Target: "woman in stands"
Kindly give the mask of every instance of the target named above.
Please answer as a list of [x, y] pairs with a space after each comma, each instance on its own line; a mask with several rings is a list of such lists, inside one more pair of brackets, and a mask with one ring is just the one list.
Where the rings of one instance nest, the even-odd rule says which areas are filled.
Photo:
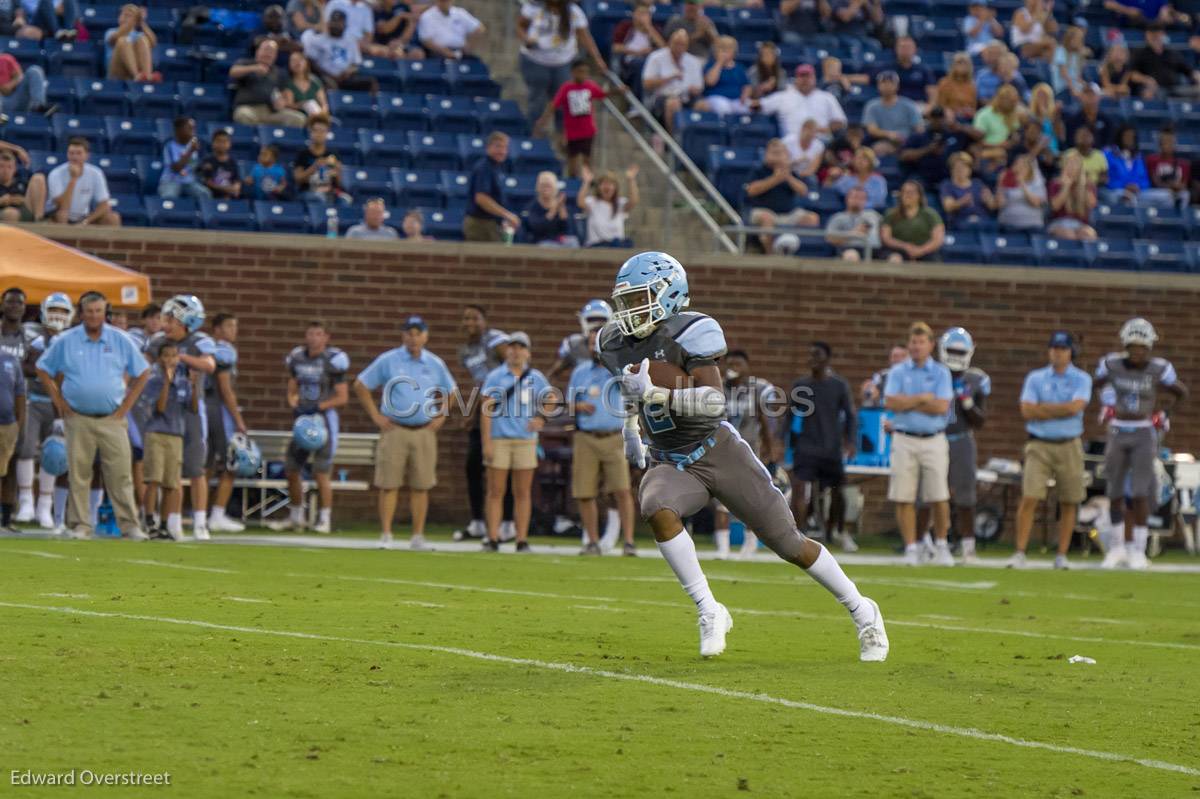
[[999, 208], [998, 221], [1001, 228], [1006, 230], [1030, 232], [1039, 230], [1043, 227], [1047, 196], [1046, 185], [1032, 156], [1022, 155], [1015, 159], [1012, 166], [1003, 172], [997, 184], [996, 197]]
[[876, 170], [878, 162], [874, 152], [869, 147], [860, 147], [855, 153], [848, 172], [840, 177], [832, 185], [844, 198], [852, 188], [862, 188], [867, 194], [868, 199], [867, 206], [875, 211], [886, 207], [888, 200], [888, 189], [886, 180]]
[[1025, 5], [1013, 12], [1009, 36], [1012, 48], [1018, 52], [1022, 59], [1049, 61], [1055, 52], [1056, 44], [1054, 36], [1058, 26], [1051, 9], [1052, 3], [1045, 0], [1025, 0]]
[[768, 41], [760, 44], [756, 61], [747, 73], [752, 86], [752, 98], [759, 99], [786, 86], [787, 80], [785, 70], [779, 60], [779, 52], [777, 46], [773, 43]]
[[1092, 212], [1097, 204], [1097, 192], [1095, 184], [1089, 181], [1083, 167], [1083, 160], [1077, 151], [1071, 151], [1064, 158], [1060, 176], [1050, 184], [1048, 195], [1052, 220], [1046, 230], [1052, 237], [1071, 240], [1094, 240], [1098, 237], [1096, 231], [1089, 223]]
[[157, 37], [147, 23], [142, 8], [133, 4], [125, 4], [120, 10], [118, 20], [118, 27], [107, 30], [104, 36], [109, 79], [146, 82], [162, 79], [154, 72], [153, 51], [157, 43]]
[[999, 88], [991, 103], [978, 111], [971, 125], [983, 133], [982, 146], [979, 153], [981, 161], [981, 172], [992, 175], [1007, 164], [1009, 152], [1017, 145], [1017, 134], [1025, 109], [1020, 105], [1018, 91], [1010, 84], [1005, 84]]
[[951, 155], [949, 159], [950, 177], [941, 184], [939, 192], [944, 213], [951, 228], [959, 228], [985, 220], [990, 222], [997, 207], [996, 200], [991, 190], [980, 180], [973, 176], [973, 158], [969, 153], [961, 151]]
[[933, 261], [940, 260], [938, 253], [945, 241], [945, 227], [940, 216], [927, 205], [923, 187], [917, 181], [909, 180], [904, 183], [900, 189], [898, 205], [889, 211], [884, 219], [881, 231], [881, 242], [889, 254], [887, 260], [893, 263], [912, 261]]
[[1084, 32], [1082, 28], [1072, 25], [1067, 28], [1061, 43], [1055, 51], [1053, 59], [1051, 77], [1055, 92], [1060, 94], [1066, 92], [1077, 98], [1081, 94], [1084, 83], [1083, 69], [1091, 51], [1084, 45]]
[[1061, 145], [1065, 140], [1066, 134], [1061, 111], [1061, 105], [1055, 98], [1054, 91], [1050, 85], [1043, 82], [1034, 86], [1031, 92], [1029, 112], [1029, 119], [1037, 123], [1042, 133], [1047, 139], [1047, 145], [1052, 153], [1056, 155], [1060, 153]]
[[637, 182], [638, 168], [636, 164], [630, 166], [625, 172], [628, 183], [628, 196], [621, 196], [619, 179], [615, 172], [604, 172], [596, 179], [593, 192], [593, 174], [589, 167], [583, 166], [582, 180], [577, 197], [577, 205], [586, 214], [587, 224], [586, 247], [632, 247], [632, 243], [625, 235], [625, 222], [638, 203], [640, 196]]
[[940, 106], [953, 112], [956, 117], [962, 120], [972, 119], [975, 115], [977, 107], [977, 94], [971, 57], [965, 52], [959, 52], [954, 55], [950, 69], [947, 75], [938, 81], [936, 87], [934, 105]]
[[288, 76], [282, 87], [284, 107], [298, 111], [308, 117], [318, 114], [329, 114], [329, 106], [323, 84], [312, 75], [309, 61], [302, 52], [297, 51], [290, 55], [288, 61]]
[[520, 232], [523, 239], [529, 243], [549, 247], [579, 247], [578, 238], [572, 234], [568, 212], [566, 195], [560, 190], [557, 175], [550, 171], [543, 171], [537, 176], [535, 197], [530, 201], [524, 212]]
[[1104, 96], [1116, 99], [1133, 96], [1152, 100], [1157, 94], [1157, 84], [1153, 79], [1133, 70], [1130, 64], [1130, 52], [1124, 43], [1113, 43], [1105, 53], [1104, 58], [1099, 68], [1100, 81]]

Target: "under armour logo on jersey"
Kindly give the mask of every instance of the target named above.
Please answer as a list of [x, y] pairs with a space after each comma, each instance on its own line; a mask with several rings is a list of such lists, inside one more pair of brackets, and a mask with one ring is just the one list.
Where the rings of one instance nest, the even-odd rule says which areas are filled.
[[654, 360], [663, 360], [665, 357], [665, 351], [661, 349], [655, 351], [654, 356]]

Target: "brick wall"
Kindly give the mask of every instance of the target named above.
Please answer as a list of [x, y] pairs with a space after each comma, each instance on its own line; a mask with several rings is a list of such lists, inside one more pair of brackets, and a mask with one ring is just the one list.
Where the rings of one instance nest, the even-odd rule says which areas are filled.
[[[589, 297], [606, 296], [624, 253], [617, 251], [560, 252], [534, 248], [473, 245], [392, 245], [308, 237], [131, 229], [110, 231], [40, 225], [42, 234], [149, 274], [156, 300], [184, 290], [199, 294], [211, 313], [233, 310], [241, 318], [241, 395], [250, 427], [282, 427], [290, 417], [284, 404], [282, 358], [301, 339], [307, 319], [326, 319], [336, 345], [348, 351], [356, 370], [382, 350], [399, 345], [399, 325], [408, 313], [422, 313], [431, 325], [430, 349], [445, 358], [462, 384], [470, 384], [456, 361], [461, 307], [468, 301], [486, 306], [495, 327], [527, 330], [533, 338], [535, 366], [548, 367], [561, 336], [577, 329], [574, 313]], [[694, 308], [717, 317], [731, 346], [748, 350], [757, 374], [786, 385], [802, 370], [808, 341], [818, 337], [833, 344], [836, 368], [855, 385], [882, 366], [890, 343], [901, 340], [911, 319], [925, 319], [938, 330], [960, 323], [971, 331], [979, 345], [974, 363], [991, 374], [994, 386], [992, 417], [981, 436], [981, 461], [993, 455], [1016, 457], [1025, 435], [1015, 405], [1024, 373], [1044, 363], [1044, 346], [1050, 329], [1068, 327], [1082, 340], [1082, 364], [1089, 369], [1100, 355], [1115, 347], [1118, 326], [1131, 315], [1149, 316], [1161, 333], [1160, 353], [1173, 360], [1184, 382], [1200, 379], [1200, 276], [978, 267], [850, 265], [773, 258], [713, 256], [688, 262]], [[461, 520], [465, 499], [461, 489], [462, 433], [442, 435], [439, 488], [434, 493], [433, 517], [449, 521]], [[1200, 449], [1194, 403], [1178, 412], [1170, 443], [1179, 450]], [[367, 419], [352, 401], [342, 429], [367, 431]], [[367, 504], [355, 503], [355, 512], [366, 512]]]

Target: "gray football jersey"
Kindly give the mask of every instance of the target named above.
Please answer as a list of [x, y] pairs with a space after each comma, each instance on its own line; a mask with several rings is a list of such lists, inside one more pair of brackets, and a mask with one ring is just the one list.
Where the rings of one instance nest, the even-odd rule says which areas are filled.
[[[205, 384], [205, 398], [218, 406], [221, 401], [218, 389], [217, 375], [221, 373], [229, 373], [232, 382], [236, 382], [237, 374], [238, 352], [235, 346], [228, 341], [220, 340], [214, 340], [215, 347], [214, 356], [217, 366], [216, 371], [206, 377]], [[210, 409], [215, 405], [209, 405]]]
[[294, 348], [284, 360], [292, 377], [296, 380], [301, 402], [320, 402], [326, 400], [333, 394], [335, 386], [346, 381], [346, 373], [350, 366], [349, 358], [340, 348], [328, 347], [318, 355], [309, 355], [305, 346], [301, 345]]
[[1121, 353], [1111, 353], [1101, 358], [1095, 374], [1097, 379], [1107, 378], [1116, 396], [1115, 409], [1123, 418], [1149, 418], [1155, 410], [1157, 395], [1160, 388], [1172, 385], [1176, 382], [1177, 376], [1173, 365], [1165, 359], [1153, 356], [1145, 367], [1138, 369], [1132, 368]]
[[782, 402], [783, 396], [779, 389], [768, 381], [755, 377], [750, 377], [747, 381], [739, 385], [725, 384], [726, 408], [729, 421], [760, 457], [770, 454], [760, 452], [761, 439], [765, 422], [769, 421], [767, 414], [773, 404], [777, 406]]
[[[197, 331], [188, 334], [185, 338], [176, 343], [179, 353], [193, 357], [200, 357], [204, 355], [215, 356], [216, 348], [214, 340], [206, 333]], [[168, 340], [165, 332], [158, 332], [148, 340], [145, 347], [145, 354], [148, 361], [155, 364], [163, 345]], [[190, 371], [186, 365], [181, 362], [179, 368], [185, 376], [190, 377]]]
[[27, 356], [32, 338], [28, 334], [26, 325], [22, 324], [14, 333], [8, 334], [0, 332], [0, 351], [10, 354], [19, 362], [23, 363]]
[[587, 338], [580, 333], [572, 333], [562, 339], [556, 355], [568, 368], [573, 368], [580, 363], [588, 362], [592, 358], [587, 343]]
[[507, 337], [502, 331], [490, 328], [483, 331], [478, 341], [461, 345], [458, 350], [459, 359], [463, 366], [469, 373], [475, 385], [482, 385], [490, 372], [500, 365], [501, 359], [495, 354], [495, 348], [501, 344], [507, 341]]
[[951, 436], [972, 432], [961, 410], [961, 399], [969, 395], [976, 407], [985, 402], [984, 398], [990, 395], [991, 391], [990, 377], [980, 369], [972, 367], [957, 376], [952, 373], [952, 380], [955, 397], [950, 404], [948, 415], [948, 421], [945, 433]]
[[[705, 365], [713, 365], [726, 351], [725, 337], [718, 323], [708, 315], [692, 312], [682, 312], [668, 319], [646, 338], [641, 339], [624, 335], [615, 323], [609, 323], [601, 331], [596, 341], [601, 361], [613, 375], [620, 375], [625, 366], [640, 363], [644, 358], [671, 363], [686, 371]], [[660, 404], [639, 403], [640, 420], [652, 446], [658, 449], [684, 451], [693, 448], [717, 430], [724, 418], [724, 414], [718, 418], [677, 415], [673, 410]]]

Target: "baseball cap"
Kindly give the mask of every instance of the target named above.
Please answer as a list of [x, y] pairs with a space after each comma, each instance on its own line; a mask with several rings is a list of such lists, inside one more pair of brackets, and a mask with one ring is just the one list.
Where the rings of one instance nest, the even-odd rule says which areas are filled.
[[801, 64], [795, 68], [795, 75], [798, 76], [805, 74], [815, 75], [815, 71], [813, 66], [809, 64]]
[[422, 331], [426, 331], [429, 328], [423, 318], [419, 315], [411, 315], [406, 320], [403, 329], [408, 330], [414, 328]]
[[1071, 333], [1065, 330], [1059, 330], [1052, 333], [1048, 344], [1049, 348], [1068, 348], [1073, 349], [1075, 346], [1075, 341]]
[[518, 344], [528, 349], [531, 348], [531, 341], [529, 335], [523, 331], [517, 331], [509, 334], [508, 339], [508, 344]]

